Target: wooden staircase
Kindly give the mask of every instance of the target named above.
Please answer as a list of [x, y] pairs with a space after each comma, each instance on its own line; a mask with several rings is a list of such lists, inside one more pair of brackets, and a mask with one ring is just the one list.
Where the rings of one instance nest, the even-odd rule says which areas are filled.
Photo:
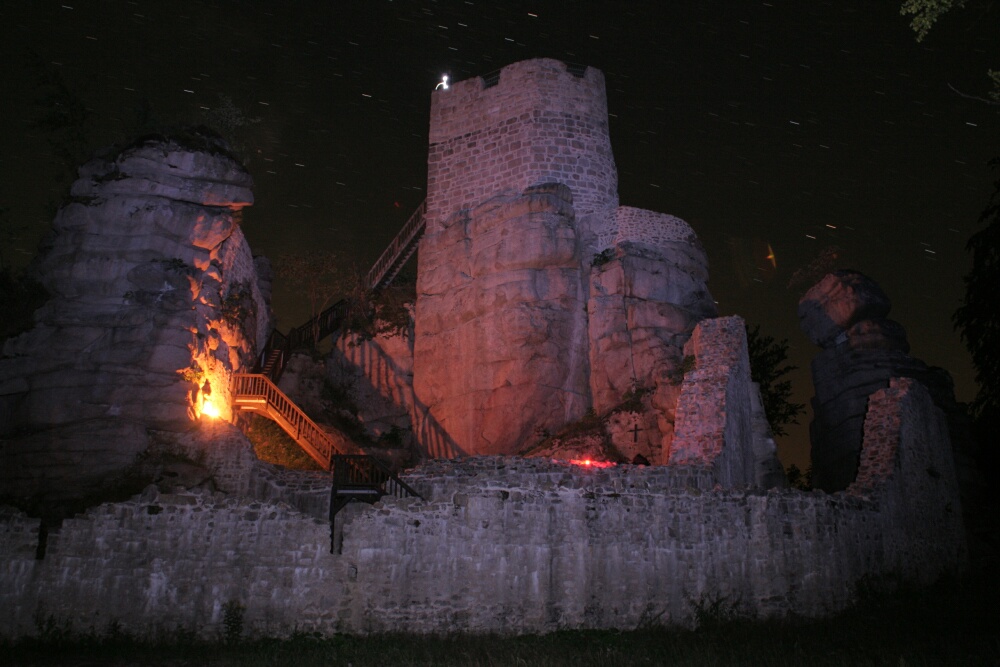
[[400, 498], [411, 497], [421, 498], [423, 497], [372, 456], [356, 455], [335, 455], [331, 460], [332, 485], [331, 489], [329, 517], [331, 530], [331, 553], [337, 553], [339, 548], [336, 532], [335, 516], [351, 502], [362, 502], [373, 504], [385, 496]]
[[[272, 332], [258, 362], [257, 372], [270, 378], [274, 383], [278, 382], [292, 351], [307, 348], [340, 329], [349, 314], [349, 303], [342, 299], [307, 322], [293, 329], [286, 335], [276, 330]], [[409, 259], [416, 251], [420, 240], [426, 228], [426, 199], [414, 212], [373, 266], [366, 276], [366, 285], [373, 292], [389, 286]], [[319, 324], [318, 336], [313, 341], [313, 326]]]
[[233, 404], [235, 408], [261, 414], [278, 423], [296, 442], [305, 451], [325, 470], [330, 470], [332, 456], [356, 453], [348, 451], [310, 418], [264, 374], [235, 374], [233, 381]]
[[[334, 456], [349, 456], [357, 454], [346, 450], [312, 420], [286, 395], [276, 386], [293, 351], [308, 347], [313, 341], [313, 329], [318, 322], [319, 330], [318, 342], [340, 328], [349, 314], [349, 305], [343, 299], [304, 324], [291, 330], [287, 336], [274, 329], [259, 358], [255, 373], [234, 375], [232, 391], [233, 407], [264, 415], [276, 422], [324, 469], [332, 470]], [[415, 251], [426, 226], [426, 200], [411, 216], [366, 276], [367, 286], [373, 291], [385, 288], [389, 285]], [[379, 475], [372, 471], [357, 474], [356, 479], [375, 479]], [[342, 466], [361, 466], [355, 462], [345, 462]], [[381, 489], [387, 483], [383, 479]]]
[[411, 216], [400, 231], [372, 267], [367, 276], [367, 284], [370, 289], [375, 290], [381, 289], [389, 285], [416, 250], [420, 239], [426, 228], [426, 199]]

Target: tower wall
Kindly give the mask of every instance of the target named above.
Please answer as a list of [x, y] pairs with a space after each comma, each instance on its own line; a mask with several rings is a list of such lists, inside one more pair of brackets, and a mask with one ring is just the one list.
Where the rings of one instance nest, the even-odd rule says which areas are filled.
[[491, 77], [475, 77], [434, 92], [432, 97], [428, 165], [428, 233], [433, 233], [446, 219], [459, 211], [473, 207], [500, 193], [521, 193], [530, 186], [558, 182], [571, 188], [576, 216], [618, 205], [617, 174], [610, 143], [604, 77], [598, 69], [586, 68], [580, 77], [570, 71], [563, 62], [546, 58], [513, 63]]

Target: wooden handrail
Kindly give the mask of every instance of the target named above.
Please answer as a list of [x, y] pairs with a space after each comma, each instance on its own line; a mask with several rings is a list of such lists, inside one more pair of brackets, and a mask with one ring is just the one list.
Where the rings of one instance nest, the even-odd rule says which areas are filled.
[[247, 409], [266, 412], [319, 464], [326, 470], [330, 469], [332, 455], [337, 454], [345, 455], [350, 453], [342, 450], [332, 438], [311, 419], [285, 394], [266, 376], [260, 374], [235, 374], [233, 378], [232, 397], [235, 405]]

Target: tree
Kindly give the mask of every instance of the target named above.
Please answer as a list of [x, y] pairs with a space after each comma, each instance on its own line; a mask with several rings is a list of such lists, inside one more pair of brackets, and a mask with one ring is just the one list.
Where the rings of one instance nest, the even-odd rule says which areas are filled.
[[[973, 416], [978, 421], [996, 423], [1000, 413], [1000, 311], [997, 307], [997, 291], [1000, 286], [1000, 178], [997, 179], [992, 199], [980, 218], [987, 226], [972, 235], [965, 248], [972, 254], [972, 267], [964, 279], [966, 291], [961, 305], [953, 315], [953, 322], [972, 357], [978, 391], [972, 405]], [[991, 161], [992, 166], [1000, 171], [1000, 157]]]
[[362, 281], [359, 273], [340, 252], [325, 250], [315, 250], [301, 253], [285, 253], [279, 256], [276, 266], [277, 276], [302, 289], [309, 302], [313, 321], [313, 342], [315, 346], [319, 342], [320, 324], [317, 317], [339, 297], [349, 298], [361, 289]]
[[[933, 26], [941, 16], [957, 7], [961, 8], [965, 6], [966, 0], [904, 0], [899, 13], [912, 16], [910, 27], [916, 34], [916, 41], [921, 42], [929, 33]], [[991, 99], [987, 99], [963, 93], [952, 87], [952, 90], [962, 96], [989, 104], [1000, 105], [1000, 71], [988, 70], [987, 75], [991, 81], [993, 89], [989, 94]]]
[[788, 434], [783, 426], [798, 423], [797, 418], [804, 408], [804, 404], [797, 404], [790, 401], [792, 390], [790, 381], [782, 378], [798, 367], [786, 364], [789, 346], [787, 338], [777, 343], [773, 337], [760, 335], [760, 325], [755, 325], [752, 329], [747, 326], [747, 338], [752, 380], [760, 385], [762, 403], [773, 434], [780, 436]]
[[262, 118], [249, 116], [243, 109], [235, 104], [230, 96], [219, 93], [219, 102], [215, 108], [202, 112], [207, 124], [222, 135], [228, 142], [233, 153], [239, 157], [244, 167], [248, 167], [255, 154], [250, 136], [251, 127], [261, 123]]
[[795, 464], [791, 464], [786, 471], [786, 478], [790, 487], [804, 491], [808, 491], [812, 490], [812, 470], [811, 466], [803, 473], [799, 467]]
[[88, 121], [92, 115], [82, 98], [65, 80], [59, 70], [42, 59], [37, 53], [28, 52], [28, 66], [34, 73], [36, 80], [36, 96], [34, 100], [38, 115], [31, 125], [46, 133], [51, 148], [60, 166], [57, 180], [72, 180], [75, 176], [77, 168], [89, 154]]
[[918, 42], [922, 41], [927, 35], [934, 24], [940, 17], [956, 6], [961, 7], [965, 6], [965, 0], [904, 0], [900, 10], [901, 15], [912, 15], [910, 26], [916, 34], [916, 38]]

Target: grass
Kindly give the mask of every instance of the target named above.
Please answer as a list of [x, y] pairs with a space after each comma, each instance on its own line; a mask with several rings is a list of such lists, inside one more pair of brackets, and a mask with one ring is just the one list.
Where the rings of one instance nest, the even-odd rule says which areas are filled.
[[274, 421], [258, 415], [252, 415], [246, 434], [251, 443], [258, 458], [266, 462], [283, 466], [287, 468], [301, 470], [321, 470], [320, 466]]
[[198, 642], [183, 634], [154, 643], [140, 642], [114, 628], [100, 635], [74, 635], [56, 623], [40, 624], [38, 637], [0, 644], [0, 654], [10, 655], [9, 665], [146, 665], [172, 667], [183, 665], [228, 665], [250, 667], [293, 664], [297, 666], [456, 665], [476, 667], [511, 665], [586, 667], [607, 667], [643, 665], [711, 666], [889, 666], [894, 667], [999, 665], [1000, 661], [1000, 623], [996, 619], [997, 581], [946, 582], [930, 589], [869, 597], [855, 608], [823, 621], [754, 622], [704, 618], [701, 629], [688, 631], [653, 628], [628, 632], [604, 631], [569, 631], [540, 636], [501, 638], [488, 636], [422, 637], [391, 635], [364, 637], [299, 635], [283, 640], [266, 639], [237, 642]]

